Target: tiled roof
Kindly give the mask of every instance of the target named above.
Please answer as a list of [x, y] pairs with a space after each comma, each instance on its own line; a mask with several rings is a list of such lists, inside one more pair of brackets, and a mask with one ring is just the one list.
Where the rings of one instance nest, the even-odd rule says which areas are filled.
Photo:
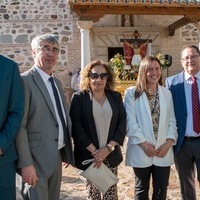
[[176, 6], [174, 5], [181, 6], [188, 6], [186, 5], [193, 6], [200, 6], [200, 0], [70, 0], [67, 2], [74, 4], [79, 3], [83, 4], [87, 4], [89, 3], [91, 5], [98, 3], [99, 4], [113, 4], [117, 5], [128, 4], [145, 4], [155, 6], [161, 5], [165, 5], [169, 6], [171, 5]]

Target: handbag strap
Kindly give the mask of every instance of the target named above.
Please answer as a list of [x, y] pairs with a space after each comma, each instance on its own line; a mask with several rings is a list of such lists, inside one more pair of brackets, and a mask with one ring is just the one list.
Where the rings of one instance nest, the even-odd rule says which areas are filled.
[[89, 160], [84, 160], [82, 163], [82, 165], [86, 165], [92, 162], [93, 162], [94, 159], [87, 159]]

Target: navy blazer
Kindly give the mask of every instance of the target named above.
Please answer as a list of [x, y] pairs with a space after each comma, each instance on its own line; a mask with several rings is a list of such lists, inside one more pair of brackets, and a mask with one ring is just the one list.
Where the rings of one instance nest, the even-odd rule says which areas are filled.
[[[82, 165], [82, 161], [93, 158], [92, 154], [85, 148], [92, 143], [98, 148], [99, 148], [98, 138], [96, 130], [95, 125], [92, 108], [92, 101], [88, 91], [80, 91], [75, 93], [74, 93], [71, 104], [70, 111], [70, 115], [72, 122], [72, 136], [74, 140], [74, 149], [75, 163], [76, 167], [80, 169], [84, 169], [88, 167], [87, 165], [85, 166]], [[111, 140], [115, 141], [122, 147], [126, 132], [126, 116], [121, 95], [119, 92], [106, 90], [106, 95], [111, 106], [113, 112], [109, 131], [107, 143]], [[109, 154], [108, 159], [112, 157], [114, 162], [112, 167], [116, 167], [122, 160], [117, 158], [121, 157], [119, 154], [121, 149], [117, 148], [113, 153]]]
[[24, 104], [24, 95], [22, 82], [17, 64], [13, 61], [1, 55], [0, 56], [0, 72], [1, 70], [0, 79], [0, 90], [1, 94], [0, 103], [0, 147], [2, 148], [4, 155], [0, 160], [0, 165], [5, 165], [17, 159], [17, 156], [15, 148], [14, 140], [17, 133], [20, 127], [21, 121], [23, 116]]
[[186, 101], [184, 85], [184, 72], [182, 72], [178, 74], [173, 76], [166, 79], [166, 88], [167, 86], [170, 90], [171, 91], [174, 104], [175, 117], [176, 117], [178, 132], [178, 139], [177, 144], [174, 148], [175, 154], [179, 154], [178, 153], [180, 150], [184, 140], [186, 128], [187, 112]]

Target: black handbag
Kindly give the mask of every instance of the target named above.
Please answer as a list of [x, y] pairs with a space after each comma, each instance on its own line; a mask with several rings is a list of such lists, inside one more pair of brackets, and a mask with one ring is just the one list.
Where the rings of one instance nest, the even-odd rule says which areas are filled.
[[113, 168], [118, 166], [123, 160], [123, 157], [120, 145], [116, 145], [115, 148], [115, 150], [111, 153], [109, 154], [107, 158], [109, 163], [112, 168], [113, 166]]

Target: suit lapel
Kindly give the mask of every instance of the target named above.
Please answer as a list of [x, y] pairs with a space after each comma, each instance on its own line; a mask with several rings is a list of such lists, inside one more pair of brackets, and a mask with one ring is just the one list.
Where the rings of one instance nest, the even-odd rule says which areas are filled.
[[176, 89], [177, 94], [179, 94], [180, 98], [179, 97], [181, 104], [182, 102], [183, 108], [184, 109], [186, 110], [186, 99], [185, 95], [184, 82], [184, 74], [182, 71], [182, 74], [181, 72], [177, 78], [178, 82], [176, 86], [177, 86]]
[[168, 99], [167, 97], [162, 90], [160, 86], [158, 86], [159, 102], [160, 113], [159, 118], [159, 125], [158, 132], [160, 132], [160, 125], [164, 123], [165, 123], [165, 118], [167, 111], [168, 113], [167, 106], [167, 102], [165, 102], [169, 100]]
[[85, 95], [85, 104], [84, 108], [86, 110], [82, 112], [83, 116], [84, 116], [86, 112], [87, 113], [87, 117], [84, 118], [87, 120], [86, 122], [88, 125], [90, 129], [90, 132], [94, 134], [91, 134], [92, 140], [93, 140], [96, 147], [99, 147], [98, 139], [95, 123], [93, 115], [93, 103], [90, 97], [90, 96], [89, 92], [86, 92]]
[[[146, 94], [144, 91], [143, 93], [139, 99], [137, 100], [136, 101], [136, 119], [138, 115], [139, 119], [140, 117], [143, 118], [144, 122], [148, 125], [149, 129], [147, 130], [149, 130], [151, 135], [153, 136], [153, 131], [152, 120], [151, 112], [148, 99]], [[151, 137], [153, 138], [155, 137]]]
[[143, 93], [140, 98], [141, 98], [143, 106], [142, 104], [141, 107], [142, 109], [140, 110], [145, 110], [146, 114], [150, 117], [147, 118], [151, 118], [151, 112], [148, 100], [147, 96], [145, 92], [143, 92]]
[[31, 70], [31, 74], [33, 78], [33, 80], [41, 92], [43, 96], [47, 103], [47, 104], [55, 119], [57, 119], [56, 116], [55, 112], [50, 96], [45, 84], [38, 72], [37, 72], [35, 68], [32, 68]]

